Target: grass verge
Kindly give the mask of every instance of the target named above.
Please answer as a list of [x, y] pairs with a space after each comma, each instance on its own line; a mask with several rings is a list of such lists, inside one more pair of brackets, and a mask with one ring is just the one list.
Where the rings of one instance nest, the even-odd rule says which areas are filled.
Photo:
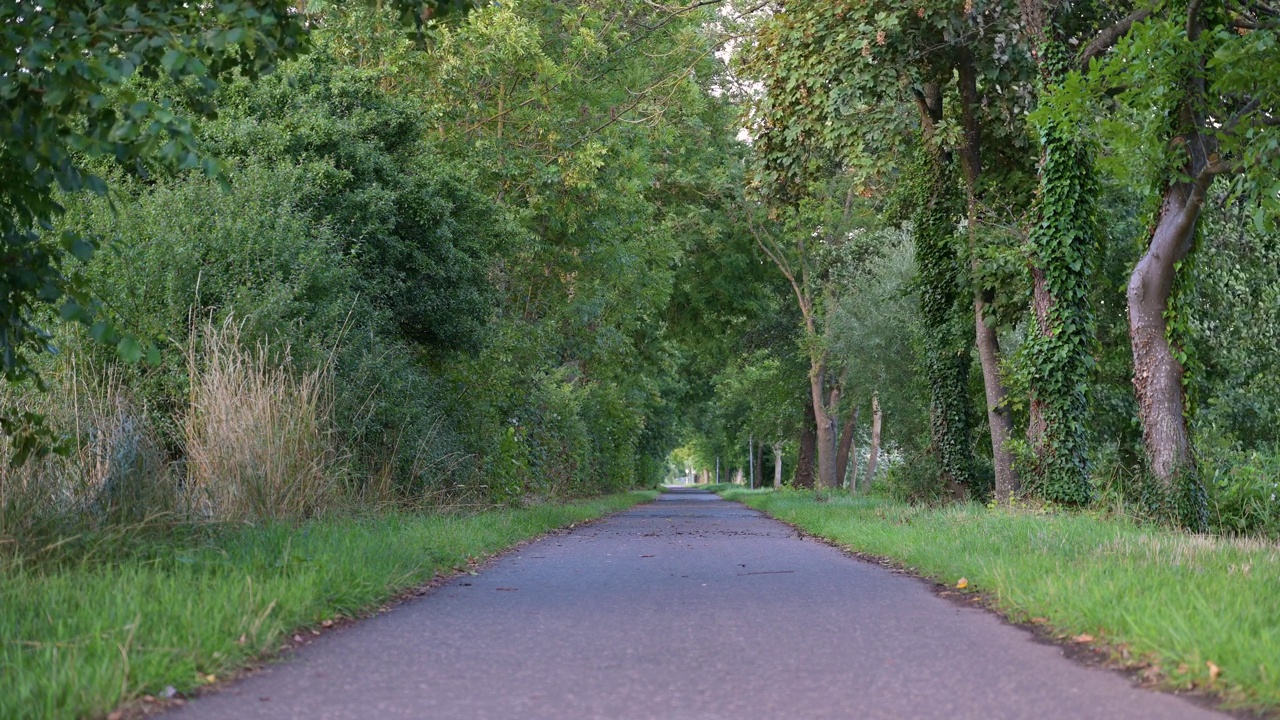
[[891, 559], [926, 577], [953, 586], [964, 577], [970, 590], [982, 593], [988, 604], [1014, 621], [1041, 624], [1061, 638], [1090, 642], [1110, 654], [1115, 662], [1142, 669], [1145, 681], [1170, 689], [1196, 689], [1213, 693], [1228, 706], [1280, 711], [1280, 546], [1273, 542], [1189, 535], [1119, 519], [1076, 514], [1037, 514], [965, 504], [926, 509], [876, 497], [835, 496], [819, 503], [811, 493], [729, 490], [724, 495], [861, 553]]
[[30, 567], [14, 564], [0, 569], [0, 714], [5, 719], [95, 717], [144, 694], [160, 694], [167, 685], [185, 693], [277, 651], [295, 629], [369, 611], [409, 587], [550, 530], [620, 510], [656, 496], [654, 492], [636, 492], [577, 502], [480, 513], [468, 516], [395, 514], [355, 519], [319, 519], [296, 525], [241, 527], [138, 545], [108, 558], [92, 554], [78, 562]]

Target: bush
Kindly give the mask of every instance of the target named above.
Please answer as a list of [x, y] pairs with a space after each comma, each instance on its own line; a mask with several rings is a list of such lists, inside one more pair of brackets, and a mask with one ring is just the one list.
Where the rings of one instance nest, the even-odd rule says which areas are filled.
[[[114, 209], [95, 199], [70, 198], [70, 219], [85, 230], [117, 239], [109, 252], [99, 254], [88, 270], [99, 293], [139, 336], [160, 339], [163, 350], [159, 366], [125, 366], [116, 371], [148, 411], [169, 456], [178, 458], [186, 452], [187, 430], [181, 423], [192, 391], [187, 349], [193, 341], [192, 328], [208, 321], [219, 325], [234, 315], [241, 343], [287, 359], [296, 377], [327, 364], [333, 381], [331, 409], [338, 442], [355, 463], [353, 478], [393, 478], [394, 492], [381, 492], [382, 497], [416, 498], [447, 469], [456, 467], [462, 450], [442, 409], [440, 382], [415, 357], [415, 350], [399, 336], [395, 323], [359, 291], [359, 274], [347, 262], [336, 236], [294, 206], [308, 177], [298, 168], [269, 168], [251, 163], [230, 173], [230, 190], [200, 177], [180, 178], [148, 187], [136, 186], [134, 198], [117, 199]], [[81, 340], [68, 343], [68, 350], [92, 357], [99, 366], [115, 362], [111, 349]]]
[[944, 496], [944, 489], [939, 481], [942, 474], [942, 468], [935, 453], [927, 451], [907, 452], [902, 462], [894, 464], [882, 474], [884, 484], [892, 498], [906, 502], [933, 503], [942, 500]]
[[1220, 449], [1201, 454], [1201, 471], [1209, 498], [1209, 521], [1214, 532], [1230, 535], [1263, 535], [1280, 540], [1280, 453]]

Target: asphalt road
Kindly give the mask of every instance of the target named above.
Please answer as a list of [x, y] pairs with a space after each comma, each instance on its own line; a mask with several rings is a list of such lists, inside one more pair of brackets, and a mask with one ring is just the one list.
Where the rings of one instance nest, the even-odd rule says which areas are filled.
[[196, 699], [168, 716], [171, 720], [276, 718], [337, 719], [602, 719], [725, 720], [849, 718], [1207, 719], [1224, 717], [1177, 697], [1138, 689], [1117, 673], [1078, 664], [993, 615], [939, 598], [922, 582], [848, 557], [752, 510], [705, 493], [673, 493], [604, 521], [541, 540], [388, 613], [328, 634], [283, 661], [217, 693]]

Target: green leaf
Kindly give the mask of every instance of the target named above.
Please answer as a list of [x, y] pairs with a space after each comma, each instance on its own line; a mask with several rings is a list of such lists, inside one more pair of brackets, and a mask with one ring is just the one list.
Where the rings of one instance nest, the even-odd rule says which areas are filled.
[[185, 54], [177, 49], [170, 49], [162, 56], [161, 65], [165, 71], [172, 74], [185, 63], [187, 59]]
[[137, 339], [131, 336], [126, 336], [118, 343], [116, 348], [118, 354], [121, 359], [128, 363], [137, 363], [143, 356], [143, 348]]

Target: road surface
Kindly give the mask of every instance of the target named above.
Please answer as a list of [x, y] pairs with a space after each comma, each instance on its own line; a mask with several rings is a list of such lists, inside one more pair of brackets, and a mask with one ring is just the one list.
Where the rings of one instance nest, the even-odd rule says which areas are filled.
[[759, 513], [704, 492], [678, 491], [600, 522], [544, 538], [385, 614], [327, 634], [284, 660], [220, 691], [197, 699], [166, 716], [172, 720], [323, 719], [560, 720], [589, 719], [733, 720], [859, 718], [1194, 720], [1226, 717], [1178, 697], [1135, 688], [1120, 674], [1081, 665], [993, 615], [937, 597], [925, 583], [852, 558]]

